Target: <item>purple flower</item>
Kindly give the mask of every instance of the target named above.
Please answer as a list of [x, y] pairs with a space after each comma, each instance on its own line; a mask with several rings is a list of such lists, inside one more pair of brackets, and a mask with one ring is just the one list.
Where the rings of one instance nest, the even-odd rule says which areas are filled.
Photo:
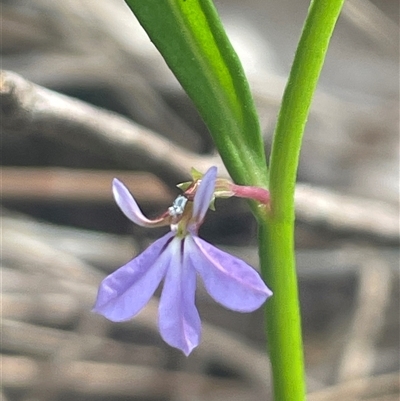
[[198, 183], [194, 196], [191, 200], [180, 194], [164, 216], [155, 220], [149, 220], [143, 215], [136, 202], [125, 186], [115, 178], [113, 185], [113, 192], [116, 202], [124, 214], [136, 224], [147, 227], [161, 225], [166, 222], [171, 224], [171, 231], [155, 242], [142, 253], [107, 277], [102, 282], [99, 289], [94, 311], [113, 321], [124, 321], [136, 316], [148, 302], [163, 279], [165, 279], [159, 306], [159, 329], [162, 337], [168, 344], [181, 350], [187, 355], [199, 344], [201, 333], [201, 321], [195, 304], [196, 276], [200, 275], [208, 292], [215, 301], [232, 310], [242, 312], [250, 312], [260, 307], [272, 293], [266, 286], [256, 271], [243, 261], [218, 249], [198, 237], [198, 230], [213, 199], [217, 168], [212, 166]]

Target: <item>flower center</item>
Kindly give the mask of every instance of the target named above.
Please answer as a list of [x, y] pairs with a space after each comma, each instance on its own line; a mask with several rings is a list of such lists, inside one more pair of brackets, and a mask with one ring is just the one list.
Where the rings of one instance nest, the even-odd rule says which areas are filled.
[[193, 207], [193, 202], [183, 195], [179, 195], [174, 201], [172, 205], [168, 209], [168, 215], [171, 216], [171, 230], [174, 231], [176, 236], [180, 238], [184, 238], [188, 233], [187, 228], [188, 223], [192, 217]]
[[185, 196], [181, 195], [179, 195], [174, 201], [171, 207], [168, 208], [168, 214], [173, 218], [179, 218], [183, 213], [185, 209], [185, 206], [188, 201], [188, 200]]

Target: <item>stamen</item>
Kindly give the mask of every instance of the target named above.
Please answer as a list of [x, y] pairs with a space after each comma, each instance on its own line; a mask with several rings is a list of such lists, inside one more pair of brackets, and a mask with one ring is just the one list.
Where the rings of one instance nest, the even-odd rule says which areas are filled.
[[185, 207], [186, 204], [188, 200], [185, 196], [181, 195], [179, 195], [174, 201], [171, 207], [168, 208], [168, 212], [171, 217], [177, 217], [182, 215], [184, 211]]

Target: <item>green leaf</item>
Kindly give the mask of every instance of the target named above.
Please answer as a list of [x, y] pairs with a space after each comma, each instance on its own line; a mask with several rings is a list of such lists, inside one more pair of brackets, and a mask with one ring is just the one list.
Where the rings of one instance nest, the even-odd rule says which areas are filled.
[[228, 170], [235, 181], [242, 184], [266, 186], [267, 178], [265, 154], [257, 115], [251, 93], [240, 62], [227, 37], [212, 1], [208, 0], [125, 0], [183, 87], [194, 103], [210, 131], [214, 141]]

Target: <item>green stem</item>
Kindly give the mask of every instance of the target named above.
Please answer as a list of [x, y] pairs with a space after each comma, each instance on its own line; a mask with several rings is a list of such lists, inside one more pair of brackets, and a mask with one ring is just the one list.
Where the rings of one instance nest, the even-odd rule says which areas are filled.
[[268, 340], [268, 350], [272, 368], [274, 395], [274, 401], [299, 401], [304, 399], [305, 391], [301, 323], [298, 299], [297, 280], [295, 268], [293, 237], [293, 225], [289, 222], [271, 222], [268, 224], [259, 224], [259, 241], [260, 257], [262, 272], [268, 285], [273, 291], [273, 296], [266, 302], [266, 328]]
[[310, 5], [309, 12], [304, 26], [282, 102], [274, 137], [270, 160], [270, 180], [271, 212], [269, 217], [260, 221], [259, 236], [260, 261], [263, 277], [274, 292], [273, 296], [266, 304], [267, 330], [269, 351], [273, 374], [273, 381], [275, 401], [300, 401], [305, 399], [305, 388], [301, 325], [294, 251], [294, 193], [297, 170], [302, 138], [312, 99], [323, 64], [331, 36], [344, 0], [313, 0]]
[[287, 216], [292, 217], [294, 191], [299, 157], [303, 134], [314, 92], [316, 88], [331, 36], [342, 7], [344, 0], [312, 0], [310, 6], [308, 14], [295, 56], [283, 98], [274, 137], [270, 160], [270, 190], [274, 205], [274, 212], [278, 214], [283, 213]]

